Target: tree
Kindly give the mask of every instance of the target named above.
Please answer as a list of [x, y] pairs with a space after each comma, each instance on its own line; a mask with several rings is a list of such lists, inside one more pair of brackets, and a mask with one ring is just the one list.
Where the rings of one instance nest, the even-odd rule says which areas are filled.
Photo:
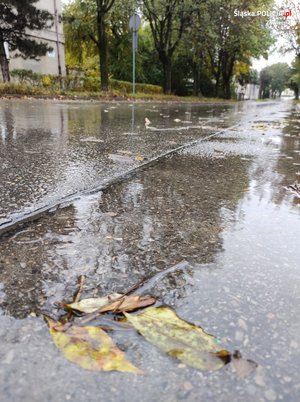
[[300, 84], [300, 57], [297, 57], [294, 62], [292, 66], [292, 74], [289, 85], [290, 89], [292, 89], [294, 92], [296, 101], [297, 100], [299, 100]]
[[110, 51], [109, 44], [111, 45], [111, 53], [116, 61], [120, 55], [120, 52], [127, 53], [132, 50], [128, 41], [129, 35], [128, 21], [130, 12], [132, 13], [134, 8], [132, 0], [123, 1], [119, 0], [76, 0], [65, 7], [64, 13], [67, 57], [67, 61], [71, 60], [72, 64], [77, 61], [81, 66], [84, 62], [84, 58], [89, 56], [95, 48], [90, 49], [89, 42], [92, 42], [98, 51], [101, 83], [101, 88], [104, 92], [108, 90], [109, 76], [109, 70], [108, 55]]
[[273, 98], [277, 97], [281, 97], [281, 94], [285, 88], [287, 88], [292, 72], [292, 71], [288, 64], [286, 63], [277, 63], [270, 66], [271, 80], [271, 95]]
[[260, 75], [260, 83], [259, 98], [261, 99], [265, 99], [270, 97], [270, 87], [271, 79], [270, 72], [267, 66], [265, 68], [261, 70]]
[[[241, 6], [240, 0], [229, 0], [225, 2], [221, 0], [210, 0], [205, 3], [208, 9], [207, 11], [210, 16], [209, 31], [207, 35], [210, 41], [203, 41], [205, 49], [209, 56], [211, 70], [215, 80], [215, 95], [230, 99], [231, 95], [231, 83], [235, 65], [239, 61], [250, 65], [250, 58], [265, 55], [272, 42], [270, 30], [268, 27], [266, 18], [257, 16], [242, 18], [235, 16], [235, 9], [239, 10]], [[263, 8], [272, 2], [271, 0], [243, 0], [243, 9], [253, 11]]]
[[[135, 11], [135, 0], [116, 0], [114, 7], [110, 11], [108, 25], [109, 29], [108, 33], [109, 37], [108, 42], [108, 52], [110, 60], [110, 72], [114, 78], [129, 81], [132, 79], [132, 34], [129, 25], [129, 20]], [[136, 74], [138, 80], [141, 77], [140, 58], [137, 58], [136, 63]]]
[[96, 9], [91, 7], [92, 3], [90, 4], [83, 2], [79, 0], [75, 0], [64, 7], [63, 16], [65, 40], [65, 57], [67, 66], [72, 68], [79, 67], [85, 70], [95, 69], [99, 74], [99, 55], [98, 48], [91, 39], [91, 35], [96, 37], [97, 33], [96, 17], [95, 15]]
[[260, 74], [260, 98], [266, 98], [270, 97], [274, 98], [276, 97], [280, 97], [283, 90], [288, 87], [290, 78], [292, 73], [291, 69], [287, 63], [276, 63], [263, 69]]
[[283, 54], [290, 52], [294, 53], [296, 57], [300, 57], [300, 5], [299, 0], [285, 0], [276, 8], [281, 14], [281, 18], [273, 18], [272, 25], [275, 35], [279, 38], [284, 41], [284, 45], [280, 48]]
[[[231, 89], [232, 79], [237, 64], [241, 64], [250, 68], [251, 64], [251, 57], [257, 57], [262, 54], [265, 55], [272, 42], [270, 31], [267, 25], [267, 19], [260, 17], [252, 17], [242, 18], [235, 15], [235, 10], [241, 10], [241, 0], [207, 0], [194, 3], [196, 7], [191, 16], [188, 28], [185, 30], [182, 41], [184, 45], [186, 60], [191, 69], [194, 86], [193, 91], [195, 95], [200, 93], [201, 82], [203, 78], [210, 79], [214, 82], [215, 89], [214, 94], [217, 97], [221, 96], [229, 99], [231, 96]], [[273, 1], [271, 0], [244, 0], [242, 10], [250, 10], [261, 9]]]
[[282, 13], [281, 18], [275, 18], [272, 22], [272, 26], [276, 36], [285, 42], [281, 47], [282, 54], [291, 53], [295, 54], [295, 58], [292, 70], [292, 75], [289, 87], [294, 91], [296, 99], [299, 99], [300, 79], [300, 4], [298, 0], [284, 0], [277, 9], [279, 11]]
[[11, 51], [17, 51], [15, 57], [19, 56], [25, 58], [37, 59], [37, 58], [46, 54], [51, 48], [45, 43], [37, 41], [28, 36], [28, 30], [40, 30], [51, 26], [52, 24], [53, 17], [48, 11], [37, 9], [35, 5], [39, 0], [7, 0], [0, 2], [0, 63], [4, 82], [10, 81], [9, 64], [5, 49], [5, 43], [7, 43]]
[[187, 26], [191, 12], [191, 7], [189, 1], [185, 0], [143, 0], [143, 13], [149, 22], [156, 50], [163, 69], [163, 85], [164, 93], [169, 94], [171, 93], [171, 82], [172, 60], [173, 55], [179, 44], [184, 31]]
[[107, 24], [106, 17], [108, 13], [114, 4], [115, 0], [96, 0], [97, 12], [97, 28], [98, 34], [97, 39], [95, 36], [91, 36], [91, 38], [97, 46], [99, 51], [100, 63], [100, 68], [101, 88], [104, 92], [108, 90], [108, 76], [107, 45]]

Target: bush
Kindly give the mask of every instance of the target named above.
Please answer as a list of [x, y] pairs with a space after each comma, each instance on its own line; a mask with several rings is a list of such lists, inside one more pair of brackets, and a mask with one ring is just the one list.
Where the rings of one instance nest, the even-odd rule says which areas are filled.
[[20, 83], [0, 83], [0, 94], [4, 95], [8, 94], [13, 95], [46, 95], [47, 91], [44, 89], [36, 86], [32, 86], [28, 84]]
[[[56, 75], [35, 73], [31, 70], [19, 69], [11, 70], [11, 75], [18, 83], [23, 86], [19, 88], [25, 88], [27, 84], [33, 87], [46, 88], [53, 90], [62, 90], [60, 89], [79, 92], [77, 91], [100, 92], [100, 78], [97, 76], [77, 74], [74, 74], [61, 77]], [[109, 84], [109, 89], [112, 91], [116, 91], [122, 94], [132, 94], [132, 84], [131, 82], [115, 80], [116, 79], [110, 79]], [[153, 94], [162, 94], [163, 92], [161, 87], [157, 85], [136, 83], [136, 93]]]
[[[109, 83], [109, 87], [112, 91], [114, 90], [119, 91], [123, 93], [130, 94], [132, 93], [132, 84], [131, 82], [115, 80], [116, 79], [110, 79]], [[145, 84], [137, 83], [136, 86], [136, 92], [140, 93], [155, 94], [162, 94], [162, 91], [163, 92], [161, 87], [157, 85]]]
[[17, 81], [22, 84], [25, 83], [35, 86], [39, 85], [42, 77], [42, 75], [38, 73], [33, 72], [32, 70], [20, 69], [15, 69], [10, 72], [11, 76], [17, 80], [15, 81]]
[[98, 77], [87, 76], [83, 77], [83, 85], [82, 89], [88, 91], [95, 92], [99, 92], [100, 90], [100, 78]]

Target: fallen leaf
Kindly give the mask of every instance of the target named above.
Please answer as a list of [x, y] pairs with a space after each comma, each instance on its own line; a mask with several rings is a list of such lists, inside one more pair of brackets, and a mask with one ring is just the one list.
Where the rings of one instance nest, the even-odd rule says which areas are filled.
[[115, 293], [108, 296], [100, 298], [96, 298], [84, 299], [77, 303], [67, 304], [66, 305], [67, 308], [89, 314], [97, 311], [102, 312], [106, 312], [113, 311], [117, 313], [125, 312], [129, 311], [133, 311], [137, 309], [149, 306], [155, 303], [157, 300], [150, 296], [141, 296], [137, 295], [123, 296], [122, 298], [122, 294]]
[[235, 351], [232, 357], [231, 362], [232, 367], [237, 376], [241, 378], [245, 378], [246, 377], [255, 370], [258, 366], [254, 361], [250, 360], [243, 359], [240, 352], [239, 351]]
[[131, 364], [126, 358], [124, 353], [116, 347], [112, 340], [101, 328], [95, 327], [88, 327], [70, 326], [68, 327], [61, 323], [48, 318], [46, 318], [54, 343], [63, 353], [66, 359], [76, 364], [85, 369], [97, 371], [117, 371], [133, 373], [137, 374], [142, 372], [138, 368]]
[[174, 357], [186, 364], [195, 368], [203, 370], [215, 370], [219, 369], [229, 362], [231, 356], [229, 352], [221, 349], [216, 338], [208, 334], [201, 328], [187, 322], [179, 318], [173, 310], [167, 307], [151, 307], [135, 315], [125, 314], [128, 320], [138, 331], [142, 335], [150, 342], [162, 350], [170, 356]]
[[101, 308], [101, 312], [115, 311], [117, 313], [124, 313], [128, 311], [133, 311], [140, 308], [147, 307], [155, 303], [156, 299], [150, 296], [149, 296], [130, 295], [132, 296], [124, 296], [122, 299]]
[[84, 299], [76, 303], [66, 304], [65, 305], [67, 308], [81, 312], [86, 313], [92, 313], [107, 305], [109, 303], [113, 302], [113, 301], [122, 297], [122, 294], [117, 293], [113, 293], [113, 294], [104, 297], [98, 298], [92, 298]]
[[135, 159], [137, 161], [143, 161], [145, 158], [146, 157], [140, 156], [136, 156]]

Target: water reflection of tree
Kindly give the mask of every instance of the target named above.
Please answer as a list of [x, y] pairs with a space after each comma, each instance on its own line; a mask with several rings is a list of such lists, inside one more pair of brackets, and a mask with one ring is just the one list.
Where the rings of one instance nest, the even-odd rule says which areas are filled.
[[[68, 228], [75, 229], [74, 212], [74, 207], [70, 206], [64, 210], [65, 213], [63, 223], [57, 214], [57, 219], [52, 219], [55, 215], [50, 214], [41, 219], [25, 226], [14, 232], [0, 236], [0, 281], [4, 286], [4, 291], [5, 297], [0, 307], [4, 312], [18, 318], [25, 318], [30, 312], [43, 309], [47, 299], [56, 300], [60, 297], [62, 299], [66, 291], [66, 285], [59, 281], [60, 274], [69, 268], [66, 260], [59, 258], [59, 263], [51, 258], [51, 254], [50, 250], [60, 241], [67, 241], [68, 232]], [[49, 236], [49, 229], [53, 223], [52, 230], [55, 235]], [[57, 284], [48, 289], [47, 283]], [[76, 278], [72, 285], [76, 286]]]
[[272, 201], [278, 205], [288, 199], [289, 203], [292, 199], [292, 205], [296, 206], [298, 211], [298, 205], [300, 204], [300, 200], [297, 196], [293, 197], [289, 194], [287, 194], [286, 187], [297, 181], [300, 182], [300, 135], [299, 137], [300, 127], [299, 113], [293, 110], [290, 114], [286, 121], [287, 125], [284, 127], [279, 157], [275, 169], [277, 173], [275, 177], [276, 183], [272, 183], [273, 190], [272, 193]]
[[[58, 160], [65, 153], [67, 142], [64, 114], [62, 110], [56, 116], [56, 118], [51, 120], [49, 127], [46, 126], [48, 122], [43, 114], [47, 115], [43, 107], [42, 110], [42, 115], [28, 104], [6, 102], [4, 104], [1, 121], [2, 141], [2, 145], [0, 151], [0, 158], [5, 162], [1, 164], [0, 178], [1, 182], [0, 193], [1, 204], [0, 209], [4, 218], [7, 213], [13, 213], [25, 207], [32, 201], [37, 201], [43, 197], [53, 186], [54, 177], [60, 176]], [[41, 127], [35, 128], [39, 125], [38, 120], [45, 118]], [[31, 112], [27, 119], [23, 117], [26, 111]], [[35, 113], [37, 120], [33, 124], [32, 117]]]
[[[190, 262], [190, 268], [174, 272], [166, 276], [157, 287], [156, 293], [168, 302], [184, 296], [193, 282], [193, 265], [212, 262], [215, 254], [222, 249], [222, 240], [221, 233], [225, 224], [221, 209], [225, 208], [234, 211], [247, 185], [247, 162], [241, 162], [238, 157], [230, 157], [222, 159], [210, 159], [187, 155], [169, 159], [127, 181], [113, 186], [107, 190], [98, 198], [93, 197], [80, 200], [74, 206], [59, 211], [51, 217], [47, 216], [29, 226], [35, 243], [31, 244], [16, 242], [16, 238], [3, 239], [0, 247], [2, 266], [0, 281], [4, 283], [6, 296], [4, 307], [8, 313], [17, 317], [23, 317], [35, 306], [48, 310], [53, 310], [53, 301], [71, 298], [76, 286], [77, 277], [81, 274], [86, 275], [85, 296], [94, 294], [96, 288], [101, 294], [117, 290], [124, 291], [143, 278], [161, 271], [184, 260]], [[32, 236], [25, 231], [22, 236]]]
[[[101, 210], [106, 211], [114, 211], [117, 215], [117, 224], [111, 226], [111, 230], [119, 237], [123, 239], [121, 254], [116, 253], [112, 270], [121, 270], [125, 259], [126, 271], [130, 270], [130, 276], [136, 280], [143, 275], [149, 275], [173, 265], [184, 259], [192, 263], [207, 263], [212, 261], [216, 252], [222, 249], [222, 239], [220, 235], [224, 223], [220, 213], [222, 207], [234, 209], [247, 183], [246, 167], [241, 164], [239, 158], [228, 158], [221, 161], [190, 157], [176, 157], [158, 165], [135, 180], [123, 185], [114, 187], [103, 195]], [[182, 273], [178, 276], [178, 281], [184, 277]], [[124, 259], [124, 253], [128, 258]]]

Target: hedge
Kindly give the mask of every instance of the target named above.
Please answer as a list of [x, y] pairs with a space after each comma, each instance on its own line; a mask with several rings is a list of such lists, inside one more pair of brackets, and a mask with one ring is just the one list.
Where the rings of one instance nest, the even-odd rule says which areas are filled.
[[[19, 69], [11, 70], [11, 76], [20, 84], [28, 84], [33, 87], [47, 88], [51, 90], [61, 90], [59, 89], [74, 91], [79, 91], [100, 92], [100, 77], [79, 75], [56, 76], [58, 75], [42, 74], [36, 73], [31, 70]], [[115, 80], [116, 79], [109, 79], [109, 89], [112, 91], [117, 91], [123, 94], [132, 94], [132, 84], [131, 82]], [[163, 92], [161, 87], [156, 85], [136, 83], [136, 93], [155, 94], [162, 94]]]

